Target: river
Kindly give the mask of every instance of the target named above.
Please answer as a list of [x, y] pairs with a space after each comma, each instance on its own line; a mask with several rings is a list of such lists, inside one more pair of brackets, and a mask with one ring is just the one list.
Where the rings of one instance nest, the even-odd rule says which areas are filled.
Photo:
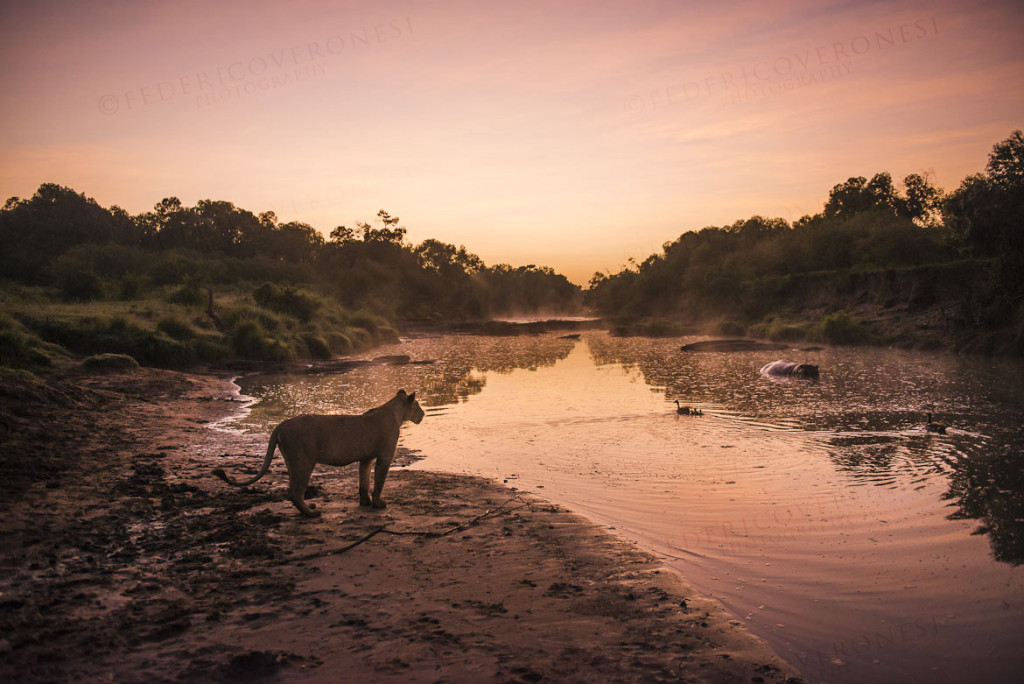
[[[715, 597], [813, 682], [910, 681], [1018, 681], [1024, 656], [1024, 363], [872, 348], [827, 348], [815, 351], [687, 353], [678, 348], [692, 339], [617, 338], [592, 330], [573, 340], [554, 334], [518, 337], [437, 336], [408, 339], [370, 355], [403, 354], [430, 364], [364, 367], [342, 375], [257, 376], [240, 381], [244, 392], [260, 400], [232, 427], [260, 432], [297, 413], [359, 412], [388, 400], [399, 387], [416, 392], [427, 415], [419, 426], [405, 426], [400, 447], [423, 457], [410, 467], [487, 476], [558, 502], [652, 551], [701, 593]], [[822, 376], [818, 382], [769, 380], [758, 373], [760, 366], [779, 357], [819, 364]], [[926, 411], [950, 426], [944, 436], [924, 430]], [[702, 409], [704, 416], [677, 415], [675, 401]], [[313, 477], [356, 477], [351, 471], [318, 470]]]

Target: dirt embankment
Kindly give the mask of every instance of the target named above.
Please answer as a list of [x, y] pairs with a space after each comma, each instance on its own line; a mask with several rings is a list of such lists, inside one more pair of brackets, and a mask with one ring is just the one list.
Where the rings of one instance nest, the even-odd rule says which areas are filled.
[[5, 379], [0, 394], [0, 429], [5, 443], [0, 514], [0, 678], [7, 681], [112, 680], [116, 681], [335, 680], [363, 678], [373, 681], [677, 681], [782, 681], [794, 673], [713, 603], [700, 598], [648, 555], [549, 503], [480, 479], [398, 470], [388, 480], [386, 513], [357, 507], [354, 468], [314, 472], [311, 494], [325, 515], [319, 521], [304, 520], [282, 496], [286, 478], [280, 457], [268, 477], [249, 489], [232, 489], [209, 475], [215, 463], [236, 471], [258, 466], [265, 440], [211, 429], [205, 424], [238, 409], [225, 379], [143, 369], [137, 373], [73, 378], [41, 384]]

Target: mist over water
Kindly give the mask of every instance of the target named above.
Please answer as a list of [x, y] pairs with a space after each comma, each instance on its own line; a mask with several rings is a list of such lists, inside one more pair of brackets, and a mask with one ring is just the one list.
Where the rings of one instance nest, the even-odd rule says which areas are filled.
[[[1020, 431], [1024, 376], [1021, 363], [877, 349], [837, 348], [814, 352], [682, 353], [679, 340], [621, 339], [590, 331], [576, 341], [552, 335], [517, 338], [446, 336], [408, 340], [373, 355], [396, 353], [437, 361], [431, 365], [367, 367], [344, 375], [257, 377], [245, 382], [242, 390], [261, 399], [235, 426], [265, 433], [280, 420], [299, 413], [358, 412], [384, 402], [400, 387], [415, 391], [427, 413], [422, 425], [404, 427], [401, 445], [425, 458], [411, 467], [483, 475], [557, 501], [656, 552], [700, 592], [715, 596], [813, 681], [988, 680], [1015, 677], [1024, 651], [1023, 487]], [[778, 357], [821, 365], [820, 382], [770, 381], [756, 371]], [[924, 430], [925, 411], [950, 426], [945, 436]], [[674, 401], [704, 409], [701, 417], [677, 415]], [[354, 477], [356, 473], [323, 468], [312, 477]]]

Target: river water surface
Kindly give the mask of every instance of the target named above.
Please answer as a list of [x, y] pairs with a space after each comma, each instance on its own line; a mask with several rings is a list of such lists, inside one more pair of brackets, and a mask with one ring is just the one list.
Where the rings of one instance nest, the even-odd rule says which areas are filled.
[[[594, 331], [570, 340], [554, 335], [500, 338], [449, 335], [406, 340], [375, 354], [404, 354], [433, 364], [365, 367], [343, 375], [260, 376], [241, 381], [244, 392], [260, 400], [234, 427], [266, 433], [280, 420], [301, 413], [360, 412], [388, 400], [399, 387], [416, 392], [428, 415], [420, 425], [404, 427], [401, 446], [424, 457], [411, 467], [485, 476], [557, 501], [651, 550], [703, 594], [714, 596], [812, 681], [1019, 681], [1024, 654], [1024, 446], [1021, 436], [1024, 372], [1022, 363], [880, 349], [834, 348], [806, 352], [684, 353], [678, 347], [689, 340], [619, 339]], [[820, 364], [820, 382], [770, 380], [757, 373], [762, 364], [780, 358]], [[925, 431], [925, 411], [950, 426], [944, 436]], [[677, 415], [674, 400], [703, 409], [703, 417]], [[312, 477], [356, 477], [355, 467], [344, 471], [317, 470]]]

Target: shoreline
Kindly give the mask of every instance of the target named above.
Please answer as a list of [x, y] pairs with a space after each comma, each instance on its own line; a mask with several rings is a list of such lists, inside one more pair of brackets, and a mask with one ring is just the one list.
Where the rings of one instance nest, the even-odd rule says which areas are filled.
[[230, 488], [209, 475], [215, 464], [236, 472], [258, 467], [266, 436], [237, 434], [209, 427], [239, 410], [237, 387], [227, 377], [144, 369], [131, 373], [68, 376], [35, 386], [10, 383], [0, 393], [0, 425], [11, 450], [24, 452], [18, 477], [0, 493], [0, 568], [0, 674], [13, 681], [111, 678], [116, 681], [209, 681], [273, 677], [313, 681], [362, 676], [378, 681], [696, 680], [799, 681], [796, 672], [713, 600], [702, 597], [652, 555], [544, 499], [479, 478], [393, 468], [385, 492], [390, 507], [381, 513], [356, 506], [356, 468], [317, 468], [309, 489], [324, 517], [308, 522], [284, 498], [287, 476], [279, 455], [267, 476], [249, 489]]

